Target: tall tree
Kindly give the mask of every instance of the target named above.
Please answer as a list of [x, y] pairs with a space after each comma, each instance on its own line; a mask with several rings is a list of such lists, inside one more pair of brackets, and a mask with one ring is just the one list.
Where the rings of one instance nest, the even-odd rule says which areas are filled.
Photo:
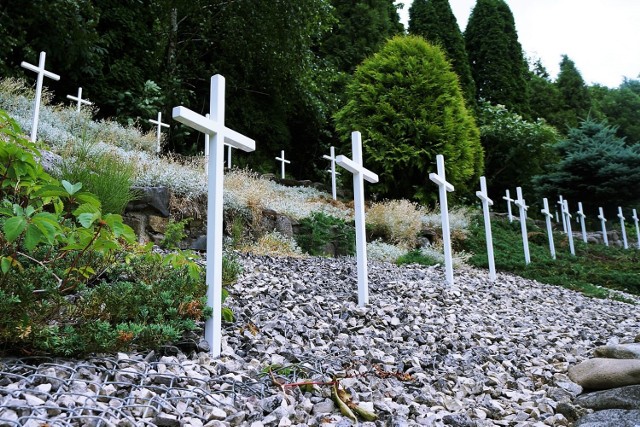
[[634, 144], [640, 143], [640, 80], [635, 80], [625, 79], [623, 83], [617, 88], [613, 89], [597, 85], [589, 87], [589, 91], [593, 106], [592, 114], [596, 113], [598, 117], [606, 118], [609, 124], [618, 127], [618, 135], [625, 138], [627, 143]]
[[591, 101], [588, 89], [580, 73], [571, 59], [567, 55], [563, 55], [560, 65], [560, 71], [556, 83], [561, 95], [564, 113], [564, 121], [565, 125], [572, 128], [577, 127], [580, 120], [586, 119], [591, 108]]
[[472, 76], [464, 40], [456, 19], [452, 11], [448, 0], [414, 0], [409, 11], [409, 34], [422, 36], [429, 41], [442, 47], [452, 64], [454, 70], [459, 77], [462, 91], [468, 106], [475, 106], [476, 87]]
[[458, 80], [442, 50], [417, 36], [397, 36], [389, 41], [379, 52], [366, 60], [357, 69], [353, 79], [347, 87], [347, 103], [336, 115], [336, 127], [343, 140], [347, 141], [351, 132], [357, 130], [362, 131], [364, 143], [363, 151], [366, 165], [380, 175], [380, 182], [372, 190], [384, 197], [401, 198], [412, 198], [424, 203], [435, 201], [438, 189], [429, 183], [428, 175], [437, 154], [443, 154], [447, 161], [447, 177], [456, 187], [458, 196], [466, 193], [483, 171], [483, 153], [473, 115], [466, 108]]
[[566, 126], [563, 121], [563, 106], [560, 92], [555, 83], [551, 81], [549, 73], [538, 58], [533, 64], [529, 81], [530, 95], [530, 103], [531, 117], [534, 119], [543, 119], [548, 123], [556, 127], [556, 129], [564, 134], [567, 130]]
[[529, 117], [529, 103], [527, 79], [528, 75], [528, 67], [518, 38], [513, 16], [509, 7], [503, 0], [478, 0], [471, 14], [464, 34], [467, 53], [469, 57], [472, 75], [477, 89], [477, 99], [483, 99], [495, 104], [505, 105], [509, 110], [525, 117]]

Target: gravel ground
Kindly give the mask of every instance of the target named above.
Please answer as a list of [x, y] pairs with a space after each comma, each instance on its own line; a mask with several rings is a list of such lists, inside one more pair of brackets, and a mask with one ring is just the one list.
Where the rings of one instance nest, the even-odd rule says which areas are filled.
[[[215, 360], [184, 345], [142, 354], [122, 354], [75, 360], [36, 358], [0, 359], [0, 426], [347, 426], [351, 425], [374, 426], [571, 426], [570, 400], [582, 390], [567, 377], [568, 366], [590, 357], [595, 346], [633, 340], [638, 333], [639, 318], [635, 306], [615, 301], [590, 299], [571, 291], [500, 273], [495, 284], [488, 281], [486, 271], [464, 268], [455, 271], [455, 286], [445, 284], [443, 268], [370, 263], [370, 305], [359, 309], [354, 259], [240, 257], [245, 270], [238, 283], [231, 287], [228, 303], [237, 316], [234, 323], [224, 325], [222, 358]], [[355, 406], [378, 418], [374, 421], [354, 420], [340, 411], [331, 395], [333, 390], [346, 390]]]

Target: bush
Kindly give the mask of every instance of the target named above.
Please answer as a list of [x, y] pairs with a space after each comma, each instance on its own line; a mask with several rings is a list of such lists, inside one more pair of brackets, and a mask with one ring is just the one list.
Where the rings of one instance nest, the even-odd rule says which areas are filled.
[[355, 228], [347, 224], [342, 220], [320, 212], [313, 212], [309, 217], [305, 218], [300, 221], [300, 231], [296, 238], [298, 244], [302, 250], [312, 255], [327, 255], [326, 249], [328, 244], [333, 244], [337, 255], [351, 255], [355, 253]]
[[179, 249], [179, 243], [187, 237], [187, 233], [185, 231], [185, 227], [189, 221], [188, 219], [184, 219], [180, 221], [175, 222], [172, 218], [168, 224], [165, 231], [164, 236], [159, 245], [160, 246], [167, 249]]
[[412, 249], [416, 246], [418, 236], [422, 227], [421, 215], [422, 215], [421, 209], [418, 205], [407, 200], [390, 200], [382, 202], [375, 203], [367, 210], [366, 220], [369, 231], [376, 237], [382, 237], [385, 241], [401, 246], [407, 250]]
[[454, 197], [470, 190], [483, 170], [483, 152], [480, 142], [478, 129], [471, 113], [465, 106], [458, 79], [441, 49], [416, 36], [399, 36], [392, 39], [376, 54], [364, 61], [358, 68], [346, 92], [347, 104], [335, 115], [337, 131], [346, 141], [353, 130], [362, 131], [364, 165], [381, 176], [373, 191], [387, 198], [410, 198], [424, 204], [436, 201], [438, 188], [429, 179], [429, 172], [433, 171], [436, 154], [445, 155], [447, 179], [457, 188]]
[[276, 231], [266, 233], [259, 238], [254, 244], [245, 246], [242, 250], [259, 255], [283, 256], [290, 257], [299, 257], [302, 255], [302, 251], [294, 239], [286, 236]]

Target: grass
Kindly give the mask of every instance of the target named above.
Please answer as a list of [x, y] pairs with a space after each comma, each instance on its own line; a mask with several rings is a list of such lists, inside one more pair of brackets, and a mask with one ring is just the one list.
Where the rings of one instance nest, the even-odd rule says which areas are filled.
[[[589, 296], [600, 298], [626, 299], [619, 294], [610, 292], [612, 289], [640, 295], [640, 273], [639, 254], [637, 250], [608, 247], [601, 244], [586, 244], [580, 239], [574, 239], [576, 256], [570, 255], [568, 239], [564, 234], [554, 233], [557, 259], [553, 260], [549, 252], [547, 232], [536, 226], [532, 221], [528, 221], [528, 231], [531, 261], [530, 265], [525, 265], [520, 226], [518, 221], [510, 222], [497, 218], [492, 221], [492, 228], [496, 269], [541, 282], [560, 286], [581, 292]], [[467, 237], [463, 243], [464, 249], [474, 254], [467, 260], [470, 265], [483, 268], [488, 268], [484, 226], [479, 216], [471, 222]]]

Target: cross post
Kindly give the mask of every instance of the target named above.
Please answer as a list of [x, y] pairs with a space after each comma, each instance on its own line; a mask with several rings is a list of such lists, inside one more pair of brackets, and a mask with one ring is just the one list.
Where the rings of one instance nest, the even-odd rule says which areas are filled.
[[331, 167], [329, 171], [331, 173], [332, 195], [333, 200], [337, 200], [336, 177], [337, 174], [335, 168], [335, 147], [331, 145], [330, 150], [330, 156], [324, 155], [323, 156], [324, 159], [330, 160]]
[[551, 219], [553, 216], [549, 209], [549, 206], [547, 198], [543, 198], [543, 208], [541, 212], [545, 217], [546, 226], [547, 230], [549, 245], [551, 255], [554, 260], [556, 259], [555, 247], [554, 243]]
[[77, 112], [80, 112], [81, 108], [81, 104], [90, 105], [94, 104], [88, 100], [82, 99], [82, 87], [79, 87], [77, 96], [67, 95], [67, 98], [73, 101], [77, 101]]
[[567, 233], [567, 229], [566, 220], [563, 211], [564, 207], [564, 200], [562, 194], [561, 196], [560, 194], [559, 199], [556, 203], [560, 206], [560, 210], [563, 228], [563, 232], [566, 234]]
[[162, 113], [158, 112], [157, 120], [150, 119], [149, 122], [157, 125], [157, 137], [156, 154], [159, 154], [161, 151], [161, 128], [163, 127], [167, 128], [171, 127], [167, 124], [162, 122]]
[[[210, 149], [210, 138], [209, 134], [205, 133], [204, 136], [204, 165], [205, 179], [208, 178], [209, 167]], [[208, 119], [210, 118], [210, 113], [208, 113], [204, 116]]]
[[364, 193], [364, 180], [373, 183], [378, 183], [378, 176], [372, 172], [363, 167], [361, 133], [355, 130], [352, 134], [352, 160], [343, 155], [337, 156], [335, 160], [337, 164], [353, 174], [354, 200], [354, 205], [356, 236], [357, 268], [358, 282], [358, 305], [363, 308], [369, 301], [368, 278], [368, 271], [366, 245], [365, 212]]
[[230, 169], [232, 168], [232, 148], [231, 146], [227, 146], [227, 168]]
[[31, 142], [36, 142], [39, 117], [43, 80], [44, 76], [50, 78], [56, 81], [60, 79], [60, 76], [51, 72], [45, 70], [46, 52], [40, 52], [39, 63], [37, 67], [25, 61], [21, 62], [21, 66], [38, 74], [36, 87], [35, 100], [34, 113], [30, 138]]
[[628, 244], [626, 232], [625, 222], [625, 218], [623, 215], [622, 209], [619, 205], [618, 210], [618, 218], [620, 218], [621, 227], [621, 231], [623, 239], [623, 245], [624, 249], [628, 249]]
[[210, 108], [210, 119], [182, 106], [174, 107], [172, 115], [175, 120], [201, 132], [212, 136], [213, 154], [213, 161], [209, 162], [208, 185], [206, 282], [207, 286], [207, 305], [213, 308], [212, 317], [206, 320], [205, 327], [205, 339], [210, 343], [212, 356], [217, 358], [221, 355], [222, 293], [222, 263], [223, 249], [222, 245], [223, 231], [223, 156], [225, 143], [248, 152], [255, 150], [255, 141], [241, 134], [226, 127], [224, 123], [225, 115], [225, 79], [220, 75], [214, 75], [211, 79]]
[[486, 242], [489, 268], [489, 278], [492, 282], [496, 280], [496, 275], [491, 227], [489, 207], [493, 205], [493, 201], [488, 196], [486, 181], [486, 177], [482, 176], [480, 178], [480, 191], [476, 191], [476, 196], [480, 198], [482, 203], [484, 220]]
[[632, 210], [633, 214], [632, 218], [634, 221], [636, 230], [637, 240], [637, 248], [639, 248], [640, 250], [640, 234], [639, 219], [637, 215], [636, 209], [634, 209]]
[[523, 242], [523, 246], [525, 261], [526, 265], [531, 262], [530, 258], [530, 254], [528, 242], [528, 238], [526, 220], [526, 212], [528, 208], [525, 201], [522, 196], [522, 191], [521, 187], [516, 187], [517, 199], [513, 202], [519, 209], [521, 226], [521, 230]]
[[562, 210], [563, 218], [565, 218], [565, 221], [567, 228], [566, 232], [569, 242], [570, 251], [573, 256], [575, 256], [575, 250], [572, 230], [571, 225], [571, 220], [572, 216], [570, 213], [567, 199], [563, 200]]
[[506, 195], [502, 197], [507, 203], [508, 216], [509, 222], [513, 222], [513, 217], [512, 212], [511, 203], [515, 201], [514, 199], [510, 198], [510, 193], [508, 189], [505, 190]]
[[578, 209], [577, 214], [579, 217], [580, 224], [581, 226], [581, 231], [584, 244], [585, 243], [587, 243], [587, 236], [585, 224], [585, 218], [586, 216], [583, 211], [583, 207], [581, 202], [578, 202]]
[[275, 159], [281, 162], [281, 178], [284, 179], [285, 179], [285, 164], [291, 163], [290, 161], [285, 159], [284, 150], [281, 150], [281, 155], [280, 157], [276, 157]]
[[446, 181], [445, 172], [445, 165], [443, 155], [436, 155], [437, 173], [429, 173], [429, 179], [439, 186], [439, 196], [441, 211], [442, 230], [446, 273], [446, 280], [449, 285], [454, 285], [453, 272], [452, 253], [451, 249], [450, 228], [448, 211], [447, 192], [454, 192], [454, 186]]
[[606, 218], [604, 217], [603, 208], [599, 206], [599, 212], [598, 219], [602, 220], [601, 221], [601, 224], [603, 237], [604, 245], [609, 246], [608, 238], [607, 234], [606, 225]]

